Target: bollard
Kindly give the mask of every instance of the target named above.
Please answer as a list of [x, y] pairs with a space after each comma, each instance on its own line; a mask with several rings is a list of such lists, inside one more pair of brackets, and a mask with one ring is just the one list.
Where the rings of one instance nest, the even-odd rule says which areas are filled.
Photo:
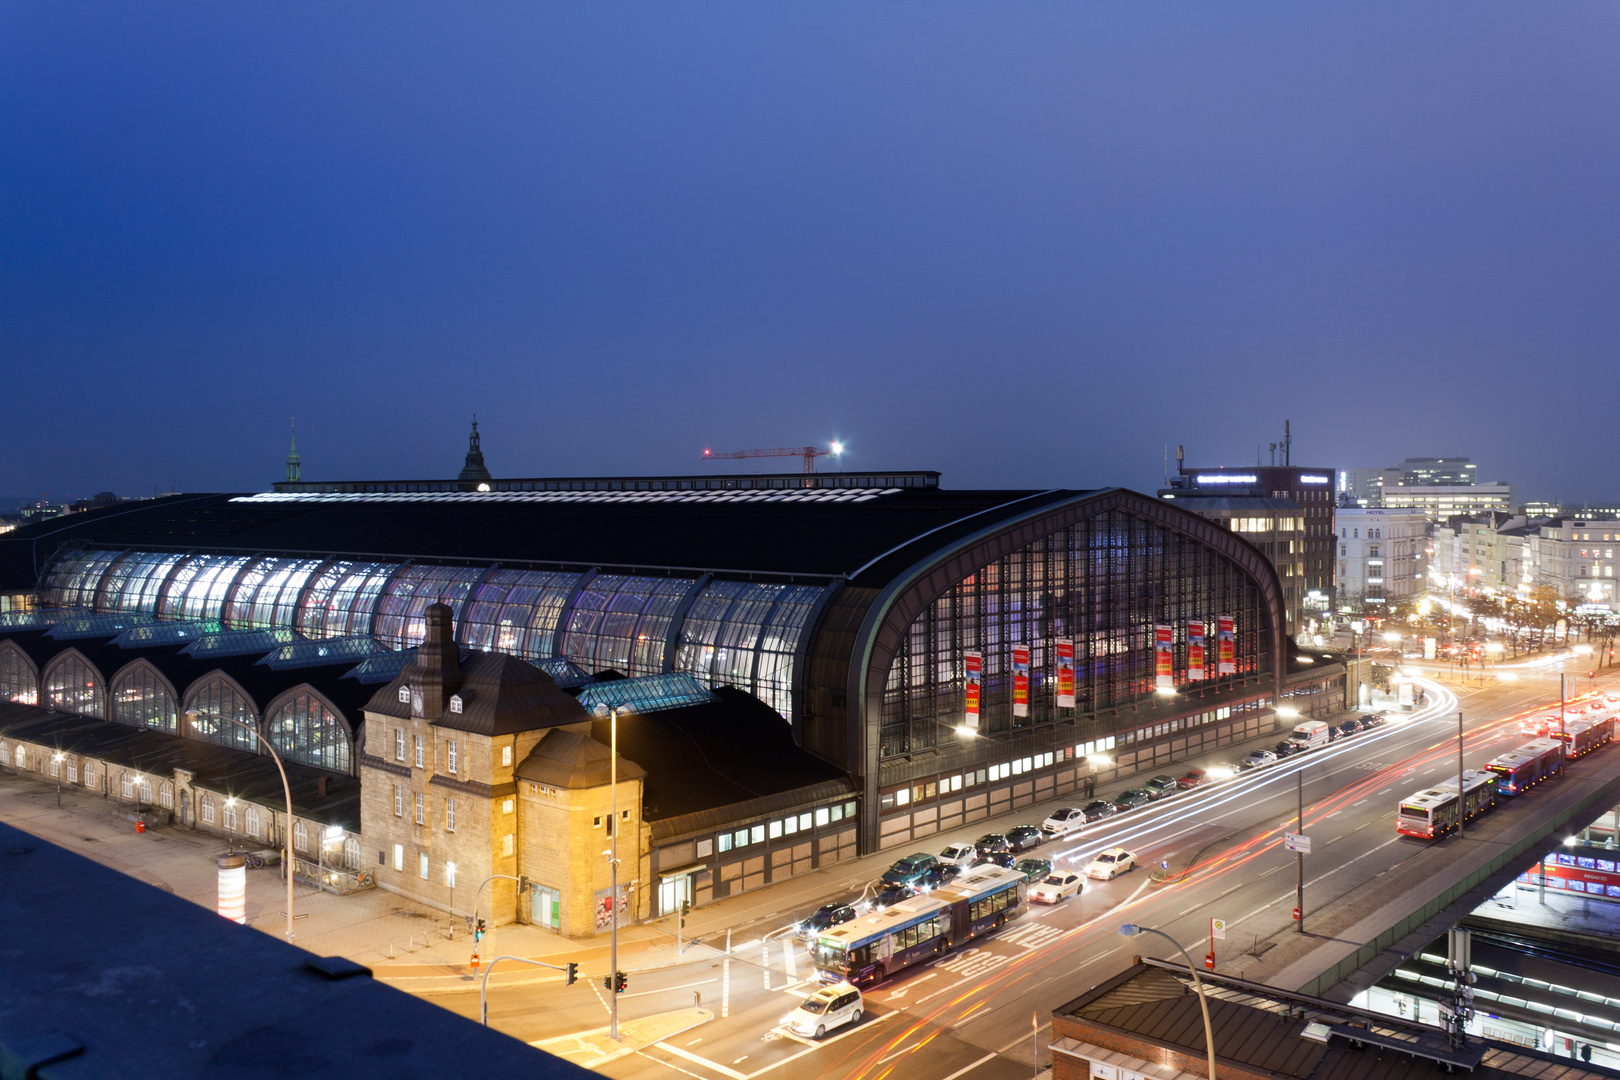
[[694, 990], [694, 1008], [701, 1008], [701, 992], [697, 990]]

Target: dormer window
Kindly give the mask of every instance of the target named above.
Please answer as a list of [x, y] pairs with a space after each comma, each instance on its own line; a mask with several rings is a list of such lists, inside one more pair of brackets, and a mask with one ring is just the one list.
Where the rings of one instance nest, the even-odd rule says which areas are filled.
[[463, 698], [458, 694], [451, 696], [449, 700], [449, 712], [460, 715], [463, 711]]
[[407, 704], [411, 703], [412, 697], [411, 690], [409, 685], [401, 685], [398, 691], [398, 698], [399, 702]]

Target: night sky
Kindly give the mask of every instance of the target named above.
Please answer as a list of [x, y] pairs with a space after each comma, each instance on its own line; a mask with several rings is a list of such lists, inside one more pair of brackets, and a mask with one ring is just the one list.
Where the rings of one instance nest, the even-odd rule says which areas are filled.
[[[497, 477], [705, 472], [700, 451], [848, 442], [848, 469], [941, 469], [947, 486], [1159, 486], [1167, 444], [1186, 443], [1192, 464], [1246, 464], [1292, 420], [1297, 464], [1387, 466], [1409, 455], [1468, 455], [1529, 498], [1620, 498], [1613, 422], [1620, 317], [1620, 7], [1612, 2], [1484, 3], [637, 4], [9, 3], [0, 6], [0, 495], [261, 489], [280, 477], [291, 415], [309, 479], [443, 477], [457, 472], [474, 411]], [[748, 468], [797, 470], [791, 458]]]

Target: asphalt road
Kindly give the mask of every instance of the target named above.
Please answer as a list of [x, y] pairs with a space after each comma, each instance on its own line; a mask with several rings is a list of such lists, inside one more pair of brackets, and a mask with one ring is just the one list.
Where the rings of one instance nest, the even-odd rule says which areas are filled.
[[[778, 1023], [807, 991], [809, 960], [783, 924], [734, 927], [731, 957], [634, 975], [620, 1006], [623, 1019], [691, 1006], [696, 992], [716, 1020], [599, 1068], [611, 1077], [840, 1078], [927, 1077], [933, 1080], [992, 1080], [1033, 1075], [1035, 1062], [1050, 1063], [1045, 1049], [1050, 1011], [1126, 966], [1134, 954], [1167, 955], [1170, 946], [1150, 938], [1122, 938], [1116, 928], [1127, 921], [1151, 925], [1174, 936], [1200, 962], [1212, 917], [1227, 920], [1226, 939], [1216, 943], [1218, 969], [1240, 974], [1265, 962], [1248, 952], [1269, 942], [1298, 952], [1308, 941], [1292, 937], [1297, 860], [1282, 848], [1281, 833], [1294, 831], [1299, 776], [1313, 851], [1305, 860], [1306, 930], [1315, 912], [1422, 853], [1429, 844], [1397, 836], [1392, 823], [1399, 798], [1456, 774], [1457, 711], [1467, 713], [1466, 764], [1470, 769], [1524, 741], [1515, 717], [1548, 701], [1549, 685], [1531, 669], [1519, 683], [1492, 682], [1463, 695], [1428, 681], [1429, 706], [1382, 727], [1216, 786], [1180, 795], [1044, 846], [1034, 854], [1080, 869], [1103, 847], [1125, 846], [1146, 866], [1178, 856], [1177, 868], [1196, 856], [1182, 878], [1155, 885], [1144, 868], [1107, 882], [1088, 882], [1083, 894], [1052, 907], [1038, 905], [993, 937], [900, 975], [869, 992], [864, 1021], [815, 1042], [784, 1033]], [[606, 1024], [605, 992], [583, 980], [573, 987], [545, 984], [502, 991], [491, 1003], [491, 1025], [530, 1042]], [[960, 833], [931, 838], [928, 848], [968, 839], [994, 825], [982, 822]], [[477, 995], [434, 999], [468, 1016], [477, 1014]], [[1023, 811], [1022, 819], [1039, 821], [1056, 803]], [[1524, 812], [1534, 792], [1503, 813]], [[1225, 751], [1235, 761], [1248, 746]]]

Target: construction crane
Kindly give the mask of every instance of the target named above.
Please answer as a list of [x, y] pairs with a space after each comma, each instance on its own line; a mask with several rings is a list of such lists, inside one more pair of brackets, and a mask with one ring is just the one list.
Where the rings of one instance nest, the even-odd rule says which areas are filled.
[[706, 448], [702, 451], [704, 459], [742, 459], [780, 457], [801, 457], [803, 461], [803, 471], [808, 474], [815, 472], [815, 459], [819, 456], [840, 456], [845, 448], [841, 442], [833, 441], [827, 449], [811, 446], [794, 448], [756, 449], [718, 453]]

